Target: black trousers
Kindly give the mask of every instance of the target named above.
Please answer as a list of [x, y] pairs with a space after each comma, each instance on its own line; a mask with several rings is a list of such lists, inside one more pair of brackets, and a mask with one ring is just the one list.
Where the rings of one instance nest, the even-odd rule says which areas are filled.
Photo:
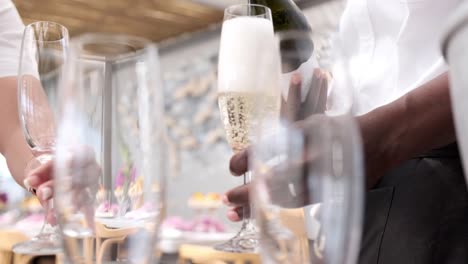
[[434, 151], [404, 162], [399, 166], [384, 176], [376, 188], [367, 193], [364, 222], [364, 231], [361, 246], [359, 264], [449, 264], [468, 264], [468, 194], [460, 159], [456, 143]]

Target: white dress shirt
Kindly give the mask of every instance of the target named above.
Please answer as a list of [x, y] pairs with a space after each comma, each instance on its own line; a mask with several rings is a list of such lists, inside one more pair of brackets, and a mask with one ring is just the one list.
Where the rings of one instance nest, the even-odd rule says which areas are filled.
[[[350, 55], [350, 67], [352, 83], [355, 90], [354, 110], [356, 114], [363, 114], [383, 105], [388, 104], [447, 70], [447, 67], [440, 52], [440, 41], [444, 25], [448, 17], [462, 0], [348, 0], [339, 25], [339, 35], [340, 45], [344, 50], [345, 54]], [[304, 208], [307, 235], [310, 240], [317, 240], [321, 225], [317, 215], [321, 204], [313, 204]], [[338, 105], [330, 110], [339, 112], [343, 105]]]
[[419, 86], [447, 70], [445, 63], [439, 49], [439, 45], [444, 22], [462, 0], [348, 0], [346, 7], [341, 20], [339, 36], [346, 53], [352, 56], [350, 61], [351, 75], [356, 97], [354, 103], [356, 114], [363, 114], [397, 99], [406, 93]]
[[23, 33], [24, 25], [16, 9], [11, 0], [0, 0], [0, 77], [15, 76], [18, 74], [18, 66], [20, 51], [21, 41]]

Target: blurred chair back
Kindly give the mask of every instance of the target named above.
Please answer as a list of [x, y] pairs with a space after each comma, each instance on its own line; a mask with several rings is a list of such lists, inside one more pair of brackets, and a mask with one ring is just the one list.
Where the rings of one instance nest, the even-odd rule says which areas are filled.
[[232, 253], [220, 251], [215, 250], [210, 247], [193, 245], [181, 245], [179, 252], [179, 264], [241, 264], [259, 264], [261, 263], [259, 255], [255, 254], [247, 253]]

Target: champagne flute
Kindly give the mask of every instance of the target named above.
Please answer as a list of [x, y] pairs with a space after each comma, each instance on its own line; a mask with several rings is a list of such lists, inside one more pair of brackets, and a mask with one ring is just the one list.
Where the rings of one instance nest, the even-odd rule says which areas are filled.
[[359, 155], [355, 155], [360, 143], [358, 135], [349, 136], [348, 131], [357, 129], [351, 119], [334, 117], [324, 117], [317, 119], [312, 118], [298, 126], [285, 123], [281, 128], [252, 147], [254, 170], [256, 174], [253, 191], [257, 221], [260, 231], [260, 250], [262, 263], [301, 263], [348, 264], [356, 263], [359, 249], [363, 207], [363, 182], [362, 161]]
[[349, 80], [350, 73], [346, 58], [337, 40], [333, 40], [332, 48], [315, 52], [309, 49], [312, 38], [310, 32], [302, 31], [279, 32], [276, 37], [279, 47], [282, 70], [282, 84], [283, 96], [287, 96], [282, 107], [282, 123], [266, 120], [259, 127], [258, 136], [251, 152], [251, 165], [256, 176], [252, 193], [254, 197], [257, 221], [260, 228], [261, 254], [263, 263], [320, 263], [329, 264], [356, 263], [358, 254], [362, 222], [364, 182], [361, 145], [358, 127], [352, 115], [353, 92]]
[[[73, 40], [70, 46], [69, 58], [65, 67], [60, 98], [60, 111], [61, 115], [59, 119], [55, 171], [56, 208], [62, 233], [65, 254], [70, 263], [151, 263], [158, 228], [164, 216], [164, 197], [167, 156], [165, 152], [165, 132], [163, 108], [163, 89], [160, 81], [157, 48], [147, 40], [129, 36], [98, 34], [87, 34]], [[126, 203], [118, 202], [125, 199]], [[116, 244], [118, 249], [114, 252]]]
[[[30, 24], [25, 28], [22, 42], [19, 67], [18, 82], [18, 100], [20, 121], [25, 138], [35, 158], [29, 162], [25, 171], [26, 173], [52, 159], [55, 146], [55, 118], [58, 86], [63, 64], [65, 60], [68, 47], [69, 37], [67, 29], [63, 26], [54, 22], [43, 21]], [[39, 234], [28, 241], [17, 244], [12, 248], [15, 253], [26, 254], [55, 254], [61, 251], [61, 247], [57, 229], [46, 221], [51, 201], [45, 207], [45, 217], [44, 224]]]
[[[223, 124], [226, 131], [227, 140], [234, 152], [245, 150], [250, 144], [258, 123], [263, 117], [279, 117], [280, 98], [277, 83], [279, 75], [278, 64], [266, 59], [268, 55], [274, 55], [275, 46], [271, 12], [266, 6], [247, 4], [228, 7], [225, 11], [221, 39], [218, 69], [218, 101]], [[241, 229], [235, 237], [224, 243], [214, 247], [218, 250], [233, 252], [255, 252], [258, 244], [257, 233], [249, 215], [248, 208], [244, 208], [244, 217]], [[245, 173], [244, 178], [244, 185], [250, 181], [250, 173]], [[260, 100], [262, 101], [262, 108], [256, 107]]]

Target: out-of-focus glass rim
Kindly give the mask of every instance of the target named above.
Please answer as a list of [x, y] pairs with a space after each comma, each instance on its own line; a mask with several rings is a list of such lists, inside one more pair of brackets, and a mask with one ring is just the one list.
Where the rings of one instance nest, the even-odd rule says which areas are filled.
[[[36, 33], [38, 29], [51, 26], [56, 28], [58, 33], [59, 32], [60, 32], [59, 36], [61, 36], [59, 38], [52, 40], [46, 40], [36, 39], [37, 42], [43, 42], [52, 43], [57, 42], [68, 41], [69, 37], [69, 33], [67, 28], [63, 25], [59, 23], [52, 21], [37, 21], [29, 24], [25, 26], [24, 32], [26, 32], [31, 29], [33, 29]], [[37, 34], [34, 35], [37, 37]]]
[[[266, 18], [264, 17], [271, 18], [272, 16], [271, 9], [268, 7], [263, 5], [257, 4], [235, 4], [237, 5], [232, 5], [225, 8], [224, 13], [224, 18], [229, 17], [233, 18], [240, 17], [251, 17]], [[265, 13], [259, 14], [258, 15], [238, 14], [234, 13], [233, 10], [237, 10], [244, 7], [247, 8], [252, 8], [256, 7], [259, 8], [263, 8], [265, 11]]]
[[[113, 33], [86, 33], [73, 38], [72, 38], [70, 46], [72, 51], [80, 54], [84, 57], [89, 59], [105, 61], [119, 61], [124, 60], [127, 58], [131, 58], [143, 53], [153, 52], [157, 53], [157, 45], [148, 39], [141, 37], [132, 35]], [[112, 45], [119, 46], [126, 49], [116, 50], [111, 49], [107, 50], [108, 54], [101, 48], [107, 45], [110, 49]], [[92, 52], [90, 50], [95, 46], [102, 49]]]

